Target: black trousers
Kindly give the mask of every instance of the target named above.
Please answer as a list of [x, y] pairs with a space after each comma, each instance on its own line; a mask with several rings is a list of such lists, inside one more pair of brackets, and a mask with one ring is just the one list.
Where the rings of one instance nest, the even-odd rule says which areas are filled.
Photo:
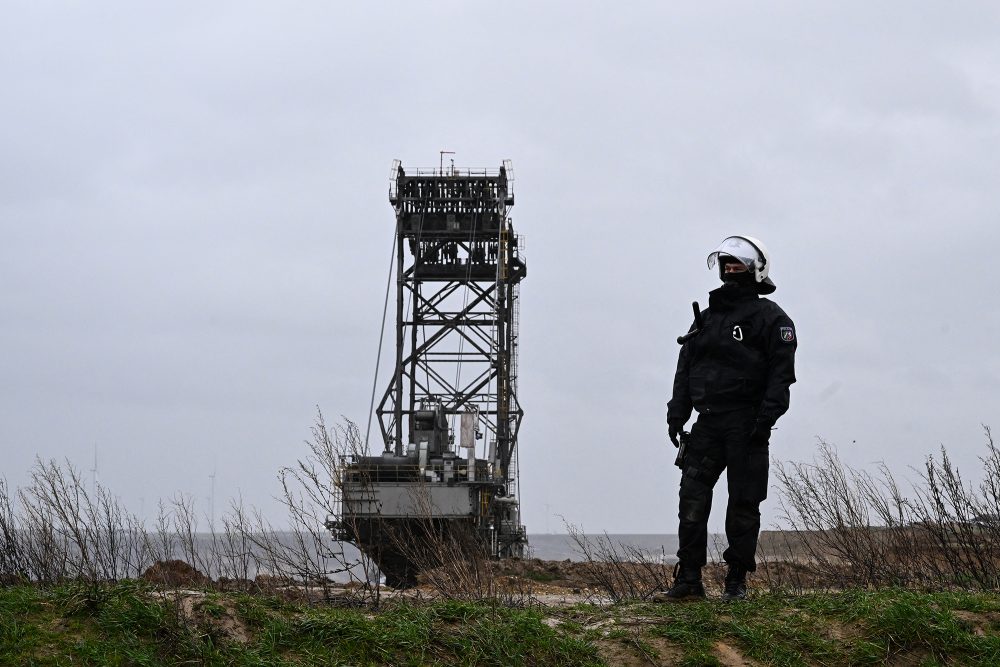
[[768, 447], [750, 447], [749, 438], [757, 411], [751, 409], [712, 414], [700, 414], [692, 429], [686, 452], [680, 488], [679, 521], [679, 548], [677, 555], [683, 567], [700, 567], [706, 564], [708, 519], [712, 504], [713, 490], [722, 472], [728, 469], [728, 503], [725, 526], [728, 546], [722, 557], [728, 564], [752, 571], [756, 569], [755, 555], [760, 527], [760, 503], [767, 497], [769, 456]]

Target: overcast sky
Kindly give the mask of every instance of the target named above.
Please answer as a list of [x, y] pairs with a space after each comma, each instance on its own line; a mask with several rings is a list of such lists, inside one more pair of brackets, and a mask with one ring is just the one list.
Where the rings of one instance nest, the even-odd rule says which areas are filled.
[[[217, 508], [236, 493], [272, 513], [276, 470], [301, 456], [316, 411], [366, 422], [394, 221], [387, 197], [389, 165], [435, 166], [439, 150], [456, 150], [456, 166], [493, 168], [510, 158], [516, 171], [514, 225], [526, 237], [528, 276], [522, 286], [520, 394], [525, 413], [520, 443], [523, 514], [529, 533], [562, 530], [561, 516], [591, 531], [675, 533], [679, 476], [665, 432], [664, 410], [690, 305], [718, 284], [704, 257], [728, 234], [760, 237], [771, 250], [776, 301], [794, 318], [800, 343], [791, 407], [771, 441], [774, 459], [808, 460], [822, 436], [858, 468], [883, 460], [903, 477], [943, 443], [971, 479], [984, 446], [980, 423], [1000, 425], [1000, 310], [995, 293], [1000, 262], [1000, 11], [995, 3], [629, 3], [628, 10], [608, 2], [241, 3], [6, 3], [0, 27], [0, 456], [7, 481], [22, 485], [35, 457], [68, 457], [89, 473], [97, 447], [99, 477], [137, 511], [179, 491], [206, 502], [215, 467]], [[766, 526], [780, 515], [774, 491], [764, 507]], [[710, 526], [722, 530], [720, 502]]]

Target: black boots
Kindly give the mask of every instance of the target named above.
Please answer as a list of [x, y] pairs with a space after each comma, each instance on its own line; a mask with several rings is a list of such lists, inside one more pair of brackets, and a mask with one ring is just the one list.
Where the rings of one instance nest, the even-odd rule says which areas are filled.
[[[674, 578], [672, 586], [665, 591], [661, 591], [653, 594], [650, 599], [655, 602], [665, 602], [699, 600], [706, 598], [705, 590], [701, 580], [701, 569], [684, 567], [681, 563], [676, 563], [674, 570]], [[747, 599], [747, 586], [746, 579], [748, 571], [741, 567], [730, 565], [725, 580], [724, 590], [721, 599], [724, 603]]]
[[722, 602], [728, 602], [747, 599], [747, 587], [746, 580], [747, 570], [738, 566], [730, 565], [725, 580], [724, 590], [722, 596]]
[[698, 600], [705, 598], [705, 591], [701, 579], [701, 569], [684, 567], [679, 561], [675, 566], [673, 584], [668, 590], [655, 593], [651, 596], [652, 601], [663, 602]]

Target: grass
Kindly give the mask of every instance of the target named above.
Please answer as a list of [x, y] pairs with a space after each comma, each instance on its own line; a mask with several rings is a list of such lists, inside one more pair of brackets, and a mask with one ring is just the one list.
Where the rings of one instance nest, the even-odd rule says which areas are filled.
[[996, 595], [976, 593], [922, 593], [891, 589], [791, 596], [768, 594], [747, 602], [724, 605], [708, 601], [682, 606], [647, 606], [643, 610], [658, 619], [649, 632], [662, 636], [682, 646], [688, 664], [712, 664], [710, 647], [721, 641], [739, 648], [742, 655], [768, 665], [873, 665], [908, 656], [914, 664], [1000, 665], [1000, 599]]
[[724, 605], [716, 601], [672, 605], [635, 603], [603, 607], [584, 605], [561, 608], [509, 608], [484, 602], [389, 603], [378, 611], [313, 606], [260, 595], [206, 593], [192, 598], [175, 598], [134, 582], [103, 586], [73, 584], [46, 588], [25, 586], [0, 588], [0, 664], [35, 665], [168, 665], [181, 663], [215, 665], [549, 665], [654, 664], [719, 665], [734, 654], [764, 665], [873, 665], [891, 662], [919, 665], [1000, 665], [1000, 595], [979, 593], [921, 593], [894, 589], [799, 595], [764, 594], [749, 601]]
[[[105, 586], [61, 586], [47, 589], [24, 587], [0, 589], [0, 664], [25, 665], [89, 664], [94, 665], [170, 665], [180, 663], [219, 665], [599, 665], [596, 649], [581, 639], [562, 634], [545, 624], [540, 610], [507, 608], [480, 603], [390, 604], [376, 614], [367, 611], [295, 604], [264, 596], [208, 594], [198, 602], [187, 606], [139, 584], [121, 584]], [[239, 628], [246, 642], [225, 631], [225, 620]]]

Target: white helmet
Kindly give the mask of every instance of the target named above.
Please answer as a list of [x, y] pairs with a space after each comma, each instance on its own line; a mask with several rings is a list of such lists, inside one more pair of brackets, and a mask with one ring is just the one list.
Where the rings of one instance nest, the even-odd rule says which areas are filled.
[[758, 291], [763, 294], [768, 294], [776, 290], [776, 286], [768, 277], [771, 262], [769, 253], [765, 245], [754, 237], [742, 235], [728, 237], [721, 242], [719, 246], [708, 255], [707, 262], [709, 269], [714, 268], [719, 262], [719, 255], [726, 255], [731, 256], [742, 262], [752, 274], [758, 286]]

